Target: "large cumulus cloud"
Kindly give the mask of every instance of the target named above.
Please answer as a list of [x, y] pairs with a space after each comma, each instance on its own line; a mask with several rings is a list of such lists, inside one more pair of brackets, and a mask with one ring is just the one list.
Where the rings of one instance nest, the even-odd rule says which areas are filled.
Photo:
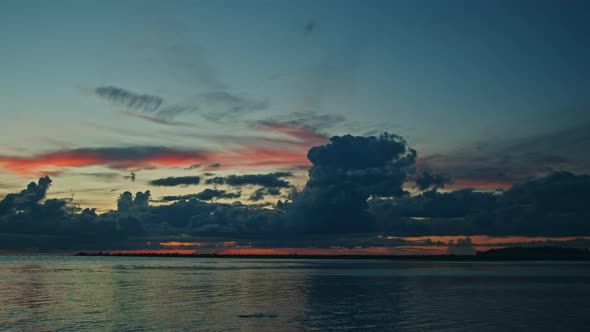
[[367, 200], [372, 196], [400, 197], [406, 194], [403, 185], [408, 177], [408, 172], [415, 162], [416, 151], [408, 147], [405, 140], [398, 136], [386, 133], [376, 137], [364, 137], [347, 135], [331, 137], [330, 143], [310, 149], [307, 156], [313, 165], [309, 171], [309, 179], [303, 190], [297, 194], [292, 203], [287, 207], [288, 221], [294, 229], [307, 232], [359, 232], [375, 230], [373, 217], [368, 210]]
[[376, 200], [371, 202], [371, 210], [378, 215], [379, 223], [382, 229], [401, 235], [465, 235], [480, 234], [504, 236], [509, 235], [544, 236], [574, 236], [590, 235], [590, 207], [587, 203], [590, 199], [590, 175], [577, 175], [567, 172], [553, 172], [546, 176], [515, 184], [504, 192], [499, 193], [479, 192], [469, 189], [441, 193], [434, 190], [415, 196], [396, 200]]

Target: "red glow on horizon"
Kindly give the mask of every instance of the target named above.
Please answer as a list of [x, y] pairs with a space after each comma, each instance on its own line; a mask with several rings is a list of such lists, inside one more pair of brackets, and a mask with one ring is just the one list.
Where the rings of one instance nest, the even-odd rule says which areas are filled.
[[160, 246], [169, 247], [174, 247], [193, 246], [200, 246], [204, 244], [205, 243], [195, 242], [182, 242], [174, 241], [171, 241], [167, 242], [159, 242]]
[[234, 248], [223, 250], [219, 255], [433, 255], [446, 254], [447, 246], [435, 247], [437, 246], [399, 246], [397, 247], [377, 247], [355, 248], [271, 248]]
[[124, 250], [108, 250], [102, 251], [103, 253], [116, 254], [195, 254], [198, 252], [193, 249], [128, 249]]

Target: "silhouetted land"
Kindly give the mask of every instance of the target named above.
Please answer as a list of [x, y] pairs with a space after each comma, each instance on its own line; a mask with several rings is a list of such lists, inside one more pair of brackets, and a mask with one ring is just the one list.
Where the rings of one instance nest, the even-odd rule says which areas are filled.
[[197, 258], [236, 258], [275, 259], [348, 259], [371, 260], [413, 260], [436, 261], [539, 261], [547, 260], [554, 261], [590, 261], [590, 250], [586, 249], [555, 247], [512, 247], [514, 248], [493, 249], [472, 255], [298, 255], [294, 254], [290, 255], [261, 255], [245, 254], [241, 255], [229, 254], [187, 254], [165, 253], [119, 253], [111, 254], [107, 252], [90, 253], [82, 252], [75, 254], [78, 256], [102, 256], [125, 257], [174, 257]]

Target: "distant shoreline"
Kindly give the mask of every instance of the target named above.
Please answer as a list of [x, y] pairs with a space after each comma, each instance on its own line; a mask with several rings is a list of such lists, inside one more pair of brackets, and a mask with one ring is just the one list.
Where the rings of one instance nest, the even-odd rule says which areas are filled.
[[299, 255], [295, 254], [285, 255], [259, 254], [191, 254], [169, 253], [119, 253], [99, 252], [79, 252], [74, 256], [103, 257], [158, 257], [191, 258], [258, 259], [326, 259], [333, 260], [337, 259], [348, 260], [377, 260], [424, 261], [590, 261], [590, 251], [587, 249], [555, 247], [535, 247], [531, 248], [519, 247], [512, 248], [494, 249], [472, 255], [358, 255]]

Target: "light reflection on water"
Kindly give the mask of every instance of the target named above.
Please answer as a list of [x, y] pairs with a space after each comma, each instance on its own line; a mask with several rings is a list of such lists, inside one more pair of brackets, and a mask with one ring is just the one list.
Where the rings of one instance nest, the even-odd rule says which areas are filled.
[[584, 330], [590, 321], [587, 314], [590, 310], [590, 264], [545, 262], [531, 263], [470, 263], [313, 260], [195, 259], [188, 258], [78, 257], [63, 255], [0, 255], [0, 330], [31, 331], [282, 331], [316, 330], [320, 331], [363, 330], [390, 331], [524, 331]]

